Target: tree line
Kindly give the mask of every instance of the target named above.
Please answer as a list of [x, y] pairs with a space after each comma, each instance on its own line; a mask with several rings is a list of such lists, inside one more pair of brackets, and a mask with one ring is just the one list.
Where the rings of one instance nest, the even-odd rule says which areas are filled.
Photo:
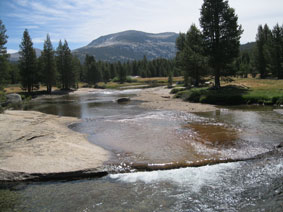
[[56, 52], [53, 47], [49, 36], [48, 34], [44, 43], [43, 50], [39, 58], [36, 57], [36, 53], [33, 44], [32, 40], [27, 29], [24, 31], [22, 40], [20, 46], [20, 57], [18, 63], [9, 63], [8, 59], [10, 59], [5, 46], [8, 38], [5, 27], [0, 19], [0, 49], [1, 47], [0, 64], [1, 68], [0, 81], [1, 88], [3, 89], [4, 85], [10, 83], [21, 83], [22, 89], [28, 91], [29, 93], [39, 88], [40, 84], [46, 85], [47, 89], [47, 92], [52, 93], [52, 86], [57, 86], [63, 89], [69, 89], [73, 87], [77, 87], [77, 83], [79, 79], [79, 75], [81, 68], [82, 68], [78, 59], [72, 56], [71, 51], [66, 40], [62, 43], [60, 39]]
[[263, 79], [269, 76], [277, 77], [279, 79], [283, 79], [283, 25], [280, 27], [278, 23], [273, 27], [272, 31], [266, 23], [263, 27], [261, 24], [258, 28], [258, 32], [256, 38], [256, 49], [254, 55], [257, 70], [261, 78]]
[[78, 87], [78, 82], [85, 82], [92, 86], [97, 85], [98, 82], [102, 82], [106, 83], [112, 80], [118, 82], [123, 83], [130, 79], [126, 76], [156, 77], [167, 77], [171, 71], [173, 76], [181, 76], [181, 70], [175, 68], [175, 60], [157, 59], [150, 61], [144, 56], [143, 60], [137, 61], [136, 60], [123, 63], [120, 62], [112, 63], [100, 61], [96, 61], [94, 56], [86, 55], [83, 63], [80, 62], [79, 59], [73, 56], [66, 40], [63, 43], [60, 39], [57, 49], [54, 49], [49, 35], [47, 34], [41, 54], [37, 59], [31, 38], [27, 29], [24, 31], [21, 44], [20, 45], [20, 58], [18, 63], [9, 63], [8, 56], [5, 45], [8, 38], [4, 24], [1, 22], [1, 49], [0, 62], [1, 68], [0, 83], [2, 86], [9, 83], [13, 84], [20, 83], [23, 89], [31, 92], [38, 89], [40, 85], [45, 85], [48, 93], [52, 93], [52, 87], [56, 86], [66, 90]]
[[147, 60], [146, 56], [144, 56], [143, 60], [137, 61], [136, 60], [123, 63], [120, 62], [112, 63], [100, 61], [96, 61], [94, 56], [86, 55], [84, 63], [84, 67], [81, 80], [82, 82], [86, 82], [90, 85], [95, 85], [99, 82], [103, 82], [106, 83], [110, 81], [110, 80], [122, 83], [132, 79], [127, 78], [127, 76], [139, 76], [144, 78], [149, 77], [167, 77], [170, 72], [176, 76], [180, 76], [182, 71], [175, 68], [175, 60], [160, 59], [150, 60], [152, 61]]

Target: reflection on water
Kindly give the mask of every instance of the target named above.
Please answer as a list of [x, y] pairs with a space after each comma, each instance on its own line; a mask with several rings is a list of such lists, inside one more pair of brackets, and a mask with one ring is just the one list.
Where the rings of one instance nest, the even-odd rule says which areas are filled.
[[[90, 141], [103, 147], [113, 153], [113, 157], [108, 163], [118, 165], [122, 163], [132, 164], [137, 163], [162, 164], [176, 162], [182, 163], [190, 161], [199, 161], [214, 158], [247, 158], [271, 150], [282, 141], [283, 117], [282, 109], [274, 109], [270, 107], [247, 107], [220, 109], [214, 112], [191, 114], [182, 112], [146, 110], [138, 107], [139, 102], [132, 101], [126, 104], [120, 105], [115, 102], [117, 98], [134, 95], [139, 90], [123, 91], [116, 91], [106, 90], [102, 92], [96, 92], [81, 96], [68, 96], [56, 99], [47, 99], [36, 102], [29, 106], [29, 110], [36, 110], [47, 113], [81, 118], [83, 122], [71, 126], [71, 128], [88, 135]], [[166, 171], [140, 172], [121, 174], [115, 174], [99, 179], [69, 182], [20, 184], [13, 184], [7, 188], [0, 188], [0, 194], [15, 195], [17, 199], [9, 206], [19, 211], [162, 211], [281, 211], [283, 199], [283, 159], [279, 156], [271, 156], [259, 160], [244, 162], [221, 164], [196, 168], [175, 169]], [[0, 199], [0, 207], [4, 204]]]

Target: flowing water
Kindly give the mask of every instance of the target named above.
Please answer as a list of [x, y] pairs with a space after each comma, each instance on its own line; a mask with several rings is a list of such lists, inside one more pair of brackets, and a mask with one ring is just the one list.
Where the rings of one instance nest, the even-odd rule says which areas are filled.
[[[200, 165], [213, 160], [218, 161], [229, 159], [247, 159], [272, 150], [283, 140], [283, 110], [269, 107], [252, 107], [222, 108], [214, 112], [201, 113], [195, 114], [180, 112], [157, 110], [147, 110], [139, 107], [140, 102], [134, 101], [123, 104], [117, 104], [116, 99], [135, 95], [140, 90], [113, 91], [106, 90], [79, 96], [68, 96], [55, 99], [46, 99], [32, 103], [28, 109], [57, 115], [78, 117], [82, 119], [81, 123], [74, 124], [70, 127], [74, 130], [87, 134], [90, 142], [103, 147], [112, 153], [111, 159], [104, 165], [111, 168], [114, 173], [102, 178], [65, 182], [32, 183], [28, 184], [5, 184], [0, 186], [0, 207], [7, 211], [49, 211], [170, 211], [282, 211], [283, 205], [283, 161], [282, 154], [276, 154], [254, 160], [229, 163], [221, 163], [210, 166], [179, 168], [189, 166]], [[138, 171], [143, 170], [155, 170], [150, 172]], [[157, 169], [171, 169], [161, 171]]]

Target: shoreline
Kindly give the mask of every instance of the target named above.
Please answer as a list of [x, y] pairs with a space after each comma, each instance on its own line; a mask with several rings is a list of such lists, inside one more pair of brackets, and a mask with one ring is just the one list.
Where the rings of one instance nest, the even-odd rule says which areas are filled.
[[208, 112], [218, 110], [214, 105], [195, 103], [186, 102], [180, 99], [173, 98], [174, 94], [170, 94], [171, 89], [167, 89], [169, 88], [162, 86], [164, 87], [157, 87], [145, 89], [140, 92], [136, 97], [130, 99], [135, 100], [144, 101], [141, 103], [141, 107], [149, 109], [168, 110], [173, 110], [187, 112], [191, 113], [196, 112]]

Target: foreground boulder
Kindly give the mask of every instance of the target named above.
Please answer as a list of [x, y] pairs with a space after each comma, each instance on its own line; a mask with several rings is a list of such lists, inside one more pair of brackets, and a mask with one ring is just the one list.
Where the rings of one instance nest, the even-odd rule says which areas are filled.
[[11, 94], [6, 95], [6, 104], [20, 104], [22, 103], [22, 99], [20, 95], [15, 93]]

